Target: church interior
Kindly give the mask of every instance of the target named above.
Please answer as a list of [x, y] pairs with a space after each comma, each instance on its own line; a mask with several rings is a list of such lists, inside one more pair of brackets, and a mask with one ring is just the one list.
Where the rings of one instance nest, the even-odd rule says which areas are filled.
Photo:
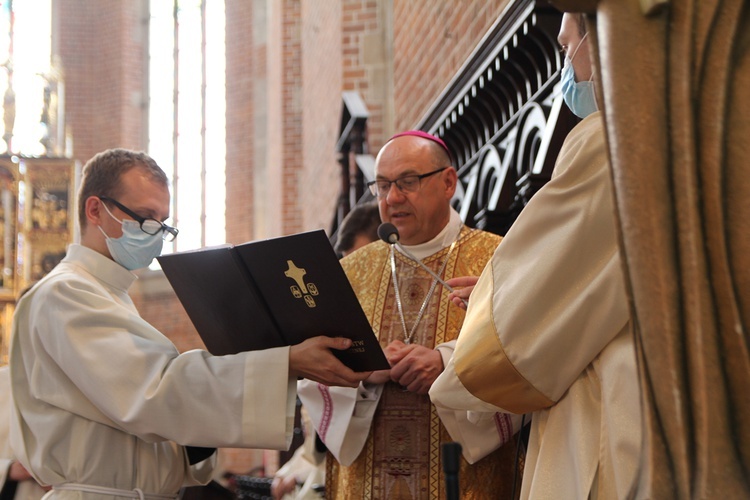
[[[0, 92], [3, 96], [0, 150], [0, 263], [0, 364], [6, 364], [14, 306], [20, 295], [61, 261], [67, 245], [78, 240], [75, 197], [83, 164], [100, 150], [117, 147], [147, 151], [170, 176], [172, 199], [170, 224], [180, 228], [180, 236], [163, 251], [176, 252], [227, 243], [235, 244], [323, 228], [334, 244], [341, 221], [355, 206], [373, 200], [365, 184], [373, 179], [374, 157], [387, 139], [401, 130], [420, 129], [441, 137], [453, 152], [460, 186], [452, 203], [466, 225], [504, 235], [528, 201], [549, 179], [564, 137], [580, 120], [564, 106], [559, 80], [564, 61], [557, 40], [562, 13], [543, 0], [93, 0], [2, 0], [0, 10]], [[184, 351], [205, 347], [158, 265], [140, 271], [131, 293], [141, 315]], [[240, 477], [271, 476], [291, 455], [291, 451], [224, 449], [221, 456], [225, 470]], [[597, 2], [562, 2], [588, 6], [593, 13]], [[626, 106], [613, 98], [606, 103], [619, 110]], [[746, 239], [732, 249], [747, 248]], [[302, 441], [300, 429], [293, 448]]]

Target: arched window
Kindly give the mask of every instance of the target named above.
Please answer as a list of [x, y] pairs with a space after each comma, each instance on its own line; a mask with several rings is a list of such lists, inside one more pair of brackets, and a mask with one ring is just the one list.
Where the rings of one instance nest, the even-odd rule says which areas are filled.
[[181, 230], [172, 250], [185, 250], [225, 243], [225, 18], [223, 1], [189, 0], [150, 0], [149, 79], [149, 152], [171, 177], [173, 198], [172, 221]]

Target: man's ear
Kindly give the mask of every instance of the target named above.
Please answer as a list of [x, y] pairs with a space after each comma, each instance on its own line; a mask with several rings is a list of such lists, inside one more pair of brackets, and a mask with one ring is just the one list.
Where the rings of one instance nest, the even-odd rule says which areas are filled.
[[102, 205], [103, 203], [98, 197], [94, 196], [89, 196], [86, 200], [84, 205], [86, 216], [89, 225], [101, 225], [101, 219], [104, 214], [105, 210]]
[[446, 169], [444, 177], [444, 183], [445, 181], [447, 199], [451, 200], [454, 194], [457, 188], [457, 172], [455, 168], [451, 166]]

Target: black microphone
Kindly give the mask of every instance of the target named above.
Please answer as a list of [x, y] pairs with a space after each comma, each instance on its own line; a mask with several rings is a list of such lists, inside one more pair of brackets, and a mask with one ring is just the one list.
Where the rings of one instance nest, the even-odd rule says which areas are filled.
[[[434, 272], [406, 249], [399, 241], [399, 233], [397, 228], [391, 223], [386, 222], [380, 225], [377, 230], [378, 235], [381, 240], [389, 244], [396, 245], [402, 252], [413, 260], [418, 264], [446, 288], [448, 291], [452, 292], [455, 290], [449, 285]], [[468, 301], [464, 299], [461, 299], [465, 305], [468, 305]]]
[[383, 223], [378, 226], [377, 233], [379, 238], [383, 241], [389, 244], [394, 244], [398, 242], [399, 238], [399, 233], [397, 228], [391, 223]]
[[458, 500], [460, 497], [459, 482], [459, 472], [460, 456], [462, 449], [461, 445], [457, 442], [442, 443], [442, 449], [443, 469], [445, 477], [446, 495], [446, 500]]

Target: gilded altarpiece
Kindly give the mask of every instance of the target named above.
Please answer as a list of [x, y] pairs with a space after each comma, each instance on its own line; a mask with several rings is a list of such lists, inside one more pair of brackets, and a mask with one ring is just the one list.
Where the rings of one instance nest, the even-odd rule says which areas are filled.
[[76, 166], [72, 160], [65, 158], [30, 158], [4, 155], [0, 157], [0, 231], [2, 238], [0, 289], [0, 365], [7, 361], [12, 317], [16, 302], [22, 293], [51, 270], [64, 256], [67, 245], [73, 241], [75, 221], [74, 188]]

